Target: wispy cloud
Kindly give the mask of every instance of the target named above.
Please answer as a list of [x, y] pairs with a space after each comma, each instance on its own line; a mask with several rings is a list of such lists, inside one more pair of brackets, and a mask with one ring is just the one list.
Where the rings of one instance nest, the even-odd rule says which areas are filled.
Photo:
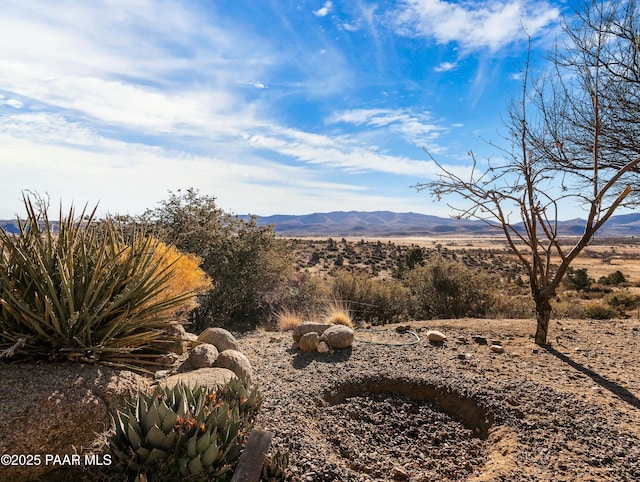
[[487, 49], [496, 51], [516, 40], [523, 39], [523, 27], [532, 36], [538, 34], [541, 30], [558, 21], [560, 16], [559, 9], [544, 1], [535, 1], [519, 0], [515, 1], [495, 0], [474, 1], [457, 3], [440, 0], [405, 0], [397, 11], [395, 21], [399, 34], [430, 38], [441, 44], [456, 42], [465, 50]]
[[333, 7], [333, 2], [329, 0], [324, 3], [323, 7], [313, 12], [316, 16], [320, 17], [324, 17], [327, 16]]
[[340, 111], [333, 114], [327, 121], [331, 123], [348, 123], [360, 126], [366, 126], [378, 129], [387, 129], [391, 134], [400, 135], [409, 142], [422, 147], [428, 144], [429, 150], [433, 152], [440, 152], [444, 149], [436, 143], [441, 133], [446, 132], [448, 128], [433, 121], [429, 113], [416, 113], [403, 109], [353, 109], [346, 111]]
[[446, 72], [454, 69], [457, 67], [457, 63], [453, 62], [442, 62], [434, 68], [435, 73], [436, 72]]

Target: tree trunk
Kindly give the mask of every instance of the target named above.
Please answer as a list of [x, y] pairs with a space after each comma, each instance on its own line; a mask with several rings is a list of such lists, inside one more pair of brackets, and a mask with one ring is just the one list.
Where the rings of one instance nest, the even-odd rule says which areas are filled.
[[552, 310], [549, 298], [537, 298], [536, 296], [535, 303], [536, 307], [537, 325], [535, 337], [535, 343], [539, 345], [547, 345], [547, 339], [549, 326], [549, 322], [551, 317], [551, 310]]

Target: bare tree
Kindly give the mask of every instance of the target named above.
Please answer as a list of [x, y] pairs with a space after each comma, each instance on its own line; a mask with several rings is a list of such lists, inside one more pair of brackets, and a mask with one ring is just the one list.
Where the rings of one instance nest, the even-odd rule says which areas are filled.
[[[633, 188], [640, 165], [640, 144], [638, 115], [640, 103], [640, 67], [639, 63], [640, 33], [637, 27], [638, 10], [634, 0], [605, 2], [587, 0], [572, 18], [567, 19], [564, 26], [565, 42], [550, 55], [552, 70], [543, 77], [531, 82], [529, 59], [526, 65], [521, 99], [509, 107], [504, 138], [509, 140], [510, 149], [499, 148], [504, 155], [502, 160], [479, 163], [473, 153], [469, 153], [474, 164], [468, 177], [457, 174], [434, 159], [441, 169], [441, 176], [435, 181], [414, 186], [419, 190], [427, 189], [439, 200], [447, 195], [457, 197], [465, 208], [451, 206], [459, 217], [480, 219], [502, 231], [508, 244], [528, 273], [531, 292], [536, 307], [537, 327], [534, 342], [546, 345], [552, 309], [550, 301], [569, 266], [618, 207], [632, 203], [637, 190]], [[572, 205], [585, 209], [586, 217], [582, 234], [572, 246], [561, 246], [558, 222], [562, 211]]]

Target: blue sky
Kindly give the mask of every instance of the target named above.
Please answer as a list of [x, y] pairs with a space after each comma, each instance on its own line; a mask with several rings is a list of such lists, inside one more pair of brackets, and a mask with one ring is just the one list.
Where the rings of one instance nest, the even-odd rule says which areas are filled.
[[416, 212], [448, 216], [446, 203], [435, 204], [427, 193], [418, 193], [408, 186], [433, 179], [438, 172], [423, 148], [448, 167], [462, 173], [468, 169], [471, 148], [480, 158], [498, 154], [483, 140], [500, 141], [499, 132], [509, 99], [518, 95], [527, 44], [523, 26], [532, 37], [536, 64], [557, 37], [564, 3], [538, 0], [499, 0], [452, 2], [437, 0], [376, 1], [364, 0], [229, 0], [207, 1], [137, 0], [0, 0], [0, 220], [23, 213], [21, 198], [23, 189], [49, 194], [54, 204], [98, 205], [101, 213], [138, 214], [167, 198], [168, 192], [193, 187], [216, 198], [220, 208], [240, 214], [297, 214], [343, 210]]

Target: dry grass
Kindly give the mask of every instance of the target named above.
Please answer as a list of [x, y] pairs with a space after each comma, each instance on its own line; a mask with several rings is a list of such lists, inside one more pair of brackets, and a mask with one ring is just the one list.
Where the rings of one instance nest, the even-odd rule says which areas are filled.
[[302, 317], [297, 313], [293, 311], [289, 310], [285, 310], [285, 311], [278, 313], [277, 316], [278, 329], [282, 332], [292, 330], [302, 323]]
[[348, 305], [343, 304], [338, 302], [333, 302], [328, 306], [326, 311], [325, 322], [331, 324], [339, 324], [347, 326], [353, 329], [353, 321], [351, 316], [349, 312]]

